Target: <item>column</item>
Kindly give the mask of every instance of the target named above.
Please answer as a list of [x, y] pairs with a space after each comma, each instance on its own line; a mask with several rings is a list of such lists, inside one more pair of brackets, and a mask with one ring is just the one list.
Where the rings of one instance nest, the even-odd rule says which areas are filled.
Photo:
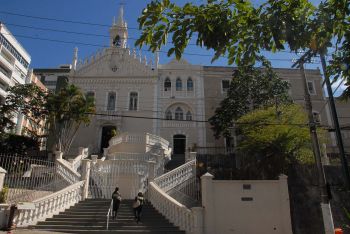
[[85, 200], [88, 196], [89, 181], [90, 173], [91, 160], [87, 159], [83, 159], [82, 162], [82, 172], [81, 179], [86, 181], [85, 182], [83, 187], [82, 196], [82, 200]]
[[202, 197], [203, 215], [204, 230], [203, 232], [204, 234], [208, 234], [215, 233], [215, 220], [213, 216], [214, 214], [214, 203], [215, 199], [213, 185], [213, 180], [214, 176], [209, 173], [205, 173], [201, 178]]

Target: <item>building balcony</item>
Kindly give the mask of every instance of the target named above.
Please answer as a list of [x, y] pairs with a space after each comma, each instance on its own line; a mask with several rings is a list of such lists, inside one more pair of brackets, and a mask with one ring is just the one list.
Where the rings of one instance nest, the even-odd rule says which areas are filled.
[[1, 51], [0, 54], [0, 62], [9, 69], [12, 70], [14, 66], [15, 60], [10, 58], [10, 57], [3, 53], [3, 51]]
[[196, 123], [195, 122], [187, 121], [170, 120], [163, 120], [162, 123], [162, 127], [165, 128], [194, 128], [196, 127]]
[[12, 86], [12, 82], [10, 78], [9, 74], [7, 74], [5, 70], [4, 72], [0, 66], [0, 80], [3, 81], [1, 82], [10, 86]]
[[195, 92], [194, 90], [190, 91], [184, 90], [179, 91], [173, 90], [169, 90], [165, 91], [164, 89], [162, 90], [161, 91], [161, 95], [162, 97], [177, 98], [186, 98], [186, 97], [190, 98], [195, 97]]

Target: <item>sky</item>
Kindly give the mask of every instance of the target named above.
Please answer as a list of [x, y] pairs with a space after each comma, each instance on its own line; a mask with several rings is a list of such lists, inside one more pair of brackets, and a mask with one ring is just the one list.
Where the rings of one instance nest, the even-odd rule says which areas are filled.
[[[99, 49], [109, 45], [109, 34], [108, 30], [112, 23], [113, 17], [117, 17], [120, 3], [124, 2], [124, 17], [128, 24], [129, 32], [129, 36], [128, 45], [133, 49], [135, 41], [140, 35], [138, 28], [137, 18], [141, 15], [142, 10], [150, 0], [62, 0], [53, 0], [47, 1], [41, 0], [0, 0], [0, 21], [4, 23], [11, 32], [27, 51], [31, 56], [31, 62], [30, 66], [33, 68], [48, 68], [57, 67], [63, 64], [70, 64], [72, 61], [74, 48], [78, 47], [78, 55], [79, 59], [83, 59], [95, 53]], [[200, 48], [196, 46], [190, 45], [186, 50], [183, 58], [192, 64], [210, 65], [219, 66], [227, 66], [227, 60], [223, 58], [211, 63], [213, 52]], [[295, 54], [287, 52], [282, 52], [274, 54], [266, 52], [264, 53], [271, 61], [274, 67], [290, 68], [293, 63], [293, 59], [297, 59], [299, 56]], [[160, 55], [160, 63], [164, 64], [173, 59], [166, 56], [166, 52], [170, 45], [168, 45], [161, 50]], [[151, 53], [147, 51], [147, 47], [141, 48], [141, 53], [149, 58], [154, 57]], [[306, 68], [314, 69], [321, 68], [321, 64], [316, 62], [313, 64], [307, 64]], [[176, 3], [183, 4], [189, 1], [183, 0], [175, 0]], [[84, 24], [71, 23], [66, 21], [74, 21], [83, 22]], [[195, 3], [203, 3], [205, 0], [194, 0]], [[318, 4], [320, 0], [313, 0], [313, 4]], [[255, 0], [254, 3], [258, 5], [260, 0]], [[53, 19], [55, 20], [47, 20], [47, 18]], [[66, 22], [59, 21], [64, 19]]]

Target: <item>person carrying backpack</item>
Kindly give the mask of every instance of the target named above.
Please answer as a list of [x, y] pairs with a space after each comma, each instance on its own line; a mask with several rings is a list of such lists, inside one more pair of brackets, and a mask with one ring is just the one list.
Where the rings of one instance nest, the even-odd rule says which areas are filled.
[[142, 220], [140, 220], [143, 206], [144, 202], [144, 198], [142, 192], [139, 192], [136, 198], [135, 197], [135, 201], [134, 203], [135, 207], [134, 209], [136, 222], [138, 223]]
[[118, 210], [120, 205], [120, 203], [122, 199], [121, 194], [119, 192], [119, 188], [117, 187], [116, 186], [115, 190], [112, 195], [113, 203], [113, 214], [112, 212], [113, 219], [116, 219]]

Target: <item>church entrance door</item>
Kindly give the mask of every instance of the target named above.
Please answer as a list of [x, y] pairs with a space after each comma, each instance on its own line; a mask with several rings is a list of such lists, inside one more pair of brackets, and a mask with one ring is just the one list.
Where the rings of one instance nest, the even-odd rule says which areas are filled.
[[173, 151], [174, 149], [173, 153], [176, 154], [185, 154], [186, 144], [186, 137], [187, 136], [183, 135], [177, 134], [179, 135], [174, 135], [173, 140]]
[[109, 145], [109, 141], [116, 133], [117, 128], [114, 126], [103, 126], [102, 128], [101, 145], [100, 152], [103, 153], [103, 149], [108, 147]]

